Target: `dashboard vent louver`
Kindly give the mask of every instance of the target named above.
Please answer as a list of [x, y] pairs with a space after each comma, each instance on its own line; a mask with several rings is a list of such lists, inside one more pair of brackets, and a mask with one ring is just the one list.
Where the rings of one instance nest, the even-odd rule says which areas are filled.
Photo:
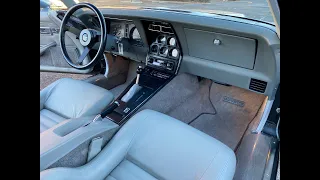
[[249, 89], [255, 91], [262, 93], [264, 93], [266, 89], [267, 83], [267, 82], [255, 79], [252, 78], [250, 81]]

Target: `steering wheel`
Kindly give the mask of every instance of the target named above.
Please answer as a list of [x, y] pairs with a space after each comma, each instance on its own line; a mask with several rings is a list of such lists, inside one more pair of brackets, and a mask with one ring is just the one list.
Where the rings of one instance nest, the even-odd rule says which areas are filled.
[[[99, 60], [99, 59], [104, 52], [106, 43], [107, 41], [107, 37], [106, 32], [107, 34], [106, 23], [103, 14], [99, 11], [97, 7], [89, 3], [80, 3], [71, 7], [65, 14], [61, 24], [59, 37], [60, 45], [62, 52], [64, 58], [69, 65], [77, 69], [88, 69], [94, 66]], [[88, 8], [94, 12], [97, 17], [100, 24], [100, 31], [93, 29], [88, 28], [82, 23], [84, 28], [78, 29], [69, 24], [68, 22], [70, 18], [73, 14], [76, 11], [81, 8]], [[80, 43], [84, 49], [82, 53], [75, 63], [71, 60], [67, 52], [65, 42], [65, 37], [66, 31], [71, 32], [79, 38]], [[100, 44], [97, 52], [93, 59], [89, 62], [85, 64], [83, 64], [84, 59], [87, 57], [90, 51], [97, 42], [100, 42]]]

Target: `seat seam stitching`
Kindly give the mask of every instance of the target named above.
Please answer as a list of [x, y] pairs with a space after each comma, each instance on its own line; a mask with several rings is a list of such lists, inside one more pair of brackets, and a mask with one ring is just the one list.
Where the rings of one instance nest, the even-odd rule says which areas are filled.
[[[48, 118], [49, 120], [50, 121], [55, 123], [55, 125], [58, 124], [60, 123], [58, 123], [52, 119], [42, 114], [44, 116]], [[42, 124], [46, 126], [49, 130], [50, 127], [46, 125], [45, 124], [45, 123], [42, 122], [44, 121], [40, 121], [41, 125]]]
[[224, 171], [225, 173], [226, 169], [227, 165], [228, 166], [231, 159], [230, 156], [229, 159], [225, 162], [227, 163], [224, 163], [223, 169], [219, 174], [218, 179], [221, 179], [221, 177]]
[[130, 159], [125, 158], [125, 160], [126, 160], [139, 168], [143, 171], [145, 172], [156, 179], [159, 179], [157, 178], [153, 175], [150, 173], [145, 169], [141, 167], [137, 164], [132, 161], [128, 160]]
[[[132, 139], [131, 139], [129, 144], [126, 150], [126, 155], [125, 153], [124, 159], [127, 159], [128, 152], [130, 148], [131, 147], [134, 140], [137, 134], [141, 127], [140, 125], [136, 130], [133, 136], [132, 135]], [[149, 118], [149, 115], [147, 116], [142, 120], [144, 121], [148, 116]]]
[[208, 170], [213, 163], [213, 162], [217, 156], [220, 152], [220, 149], [213, 157], [210, 163], [204, 172], [199, 180], [201, 180]]

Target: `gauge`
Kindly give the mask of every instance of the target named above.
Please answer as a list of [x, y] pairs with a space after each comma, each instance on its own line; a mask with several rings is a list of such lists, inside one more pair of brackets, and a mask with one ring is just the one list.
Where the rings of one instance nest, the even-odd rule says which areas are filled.
[[159, 53], [161, 54], [159, 55], [167, 56], [168, 52], [169, 51], [167, 47], [163, 46], [165, 47], [161, 47]]
[[112, 24], [111, 31], [112, 35], [119, 37], [124, 37], [124, 29], [121, 24], [114, 24], [113, 26]]
[[129, 38], [135, 40], [140, 40], [141, 38], [139, 33], [136, 27], [133, 27], [130, 31], [130, 33]]
[[176, 39], [173, 37], [172, 37], [168, 39], [168, 45], [173, 46], [177, 45], [176, 44]]
[[153, 53], [157, 54], [158, 52], [158, 45], [155, 45], [155, 44], [151, 46], [150, 51]]
[[170, 56], [175, 57], [173, 58], [178, 58], [179, 56], [179, 51], [178, 50], [174, 48], [174, 50], [173, 48], [170, 52]]
[[159, 37], [158, 35], [157, 41], [158, 43], [165, 44], [166, 42], [166, 37], [161, 35]]

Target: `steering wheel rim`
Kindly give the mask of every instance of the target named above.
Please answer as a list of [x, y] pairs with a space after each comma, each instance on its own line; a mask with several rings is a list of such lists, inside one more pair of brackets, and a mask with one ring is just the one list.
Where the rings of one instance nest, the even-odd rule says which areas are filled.
[[[69, 65], [79, 70], [88, 69], [94, 66], [98, 61], [101, 56], [104, 52], [107, 39], [107, 32], [106, 23], [103, 15], [99, 9], [93, 5], [89, 3], [80, 3], [71, 7], [65, 14], [60, 27], [59, 42], [60, 40], [60, 47], [64, 58]], [[68, 54], [66, 49], [65, 40], [65, 33], [67, 30], [66, 25], [69, 19], [73, 13], [79, 9], [84, 8], [84, 7], [88, 8], [94, 12], [97, 16], [100, 24], [100, 43], [98, 51], [93, 59], [88, 63], [84, 65], [77, 64], [73, 63]], [[84, 51], [79, 58], [84, 58], [89, 55], [89, 51], [91, 50], [86, 45]], [[83, 29], [82, 31], [86, 30], [90, 30], [88, 29]], [[92, 42], [94, 38], [93, 38], [89, 40], [91, 41], [92, 39]], [[79, 37], [79, 39], [81, 38], [83, 37]]]

